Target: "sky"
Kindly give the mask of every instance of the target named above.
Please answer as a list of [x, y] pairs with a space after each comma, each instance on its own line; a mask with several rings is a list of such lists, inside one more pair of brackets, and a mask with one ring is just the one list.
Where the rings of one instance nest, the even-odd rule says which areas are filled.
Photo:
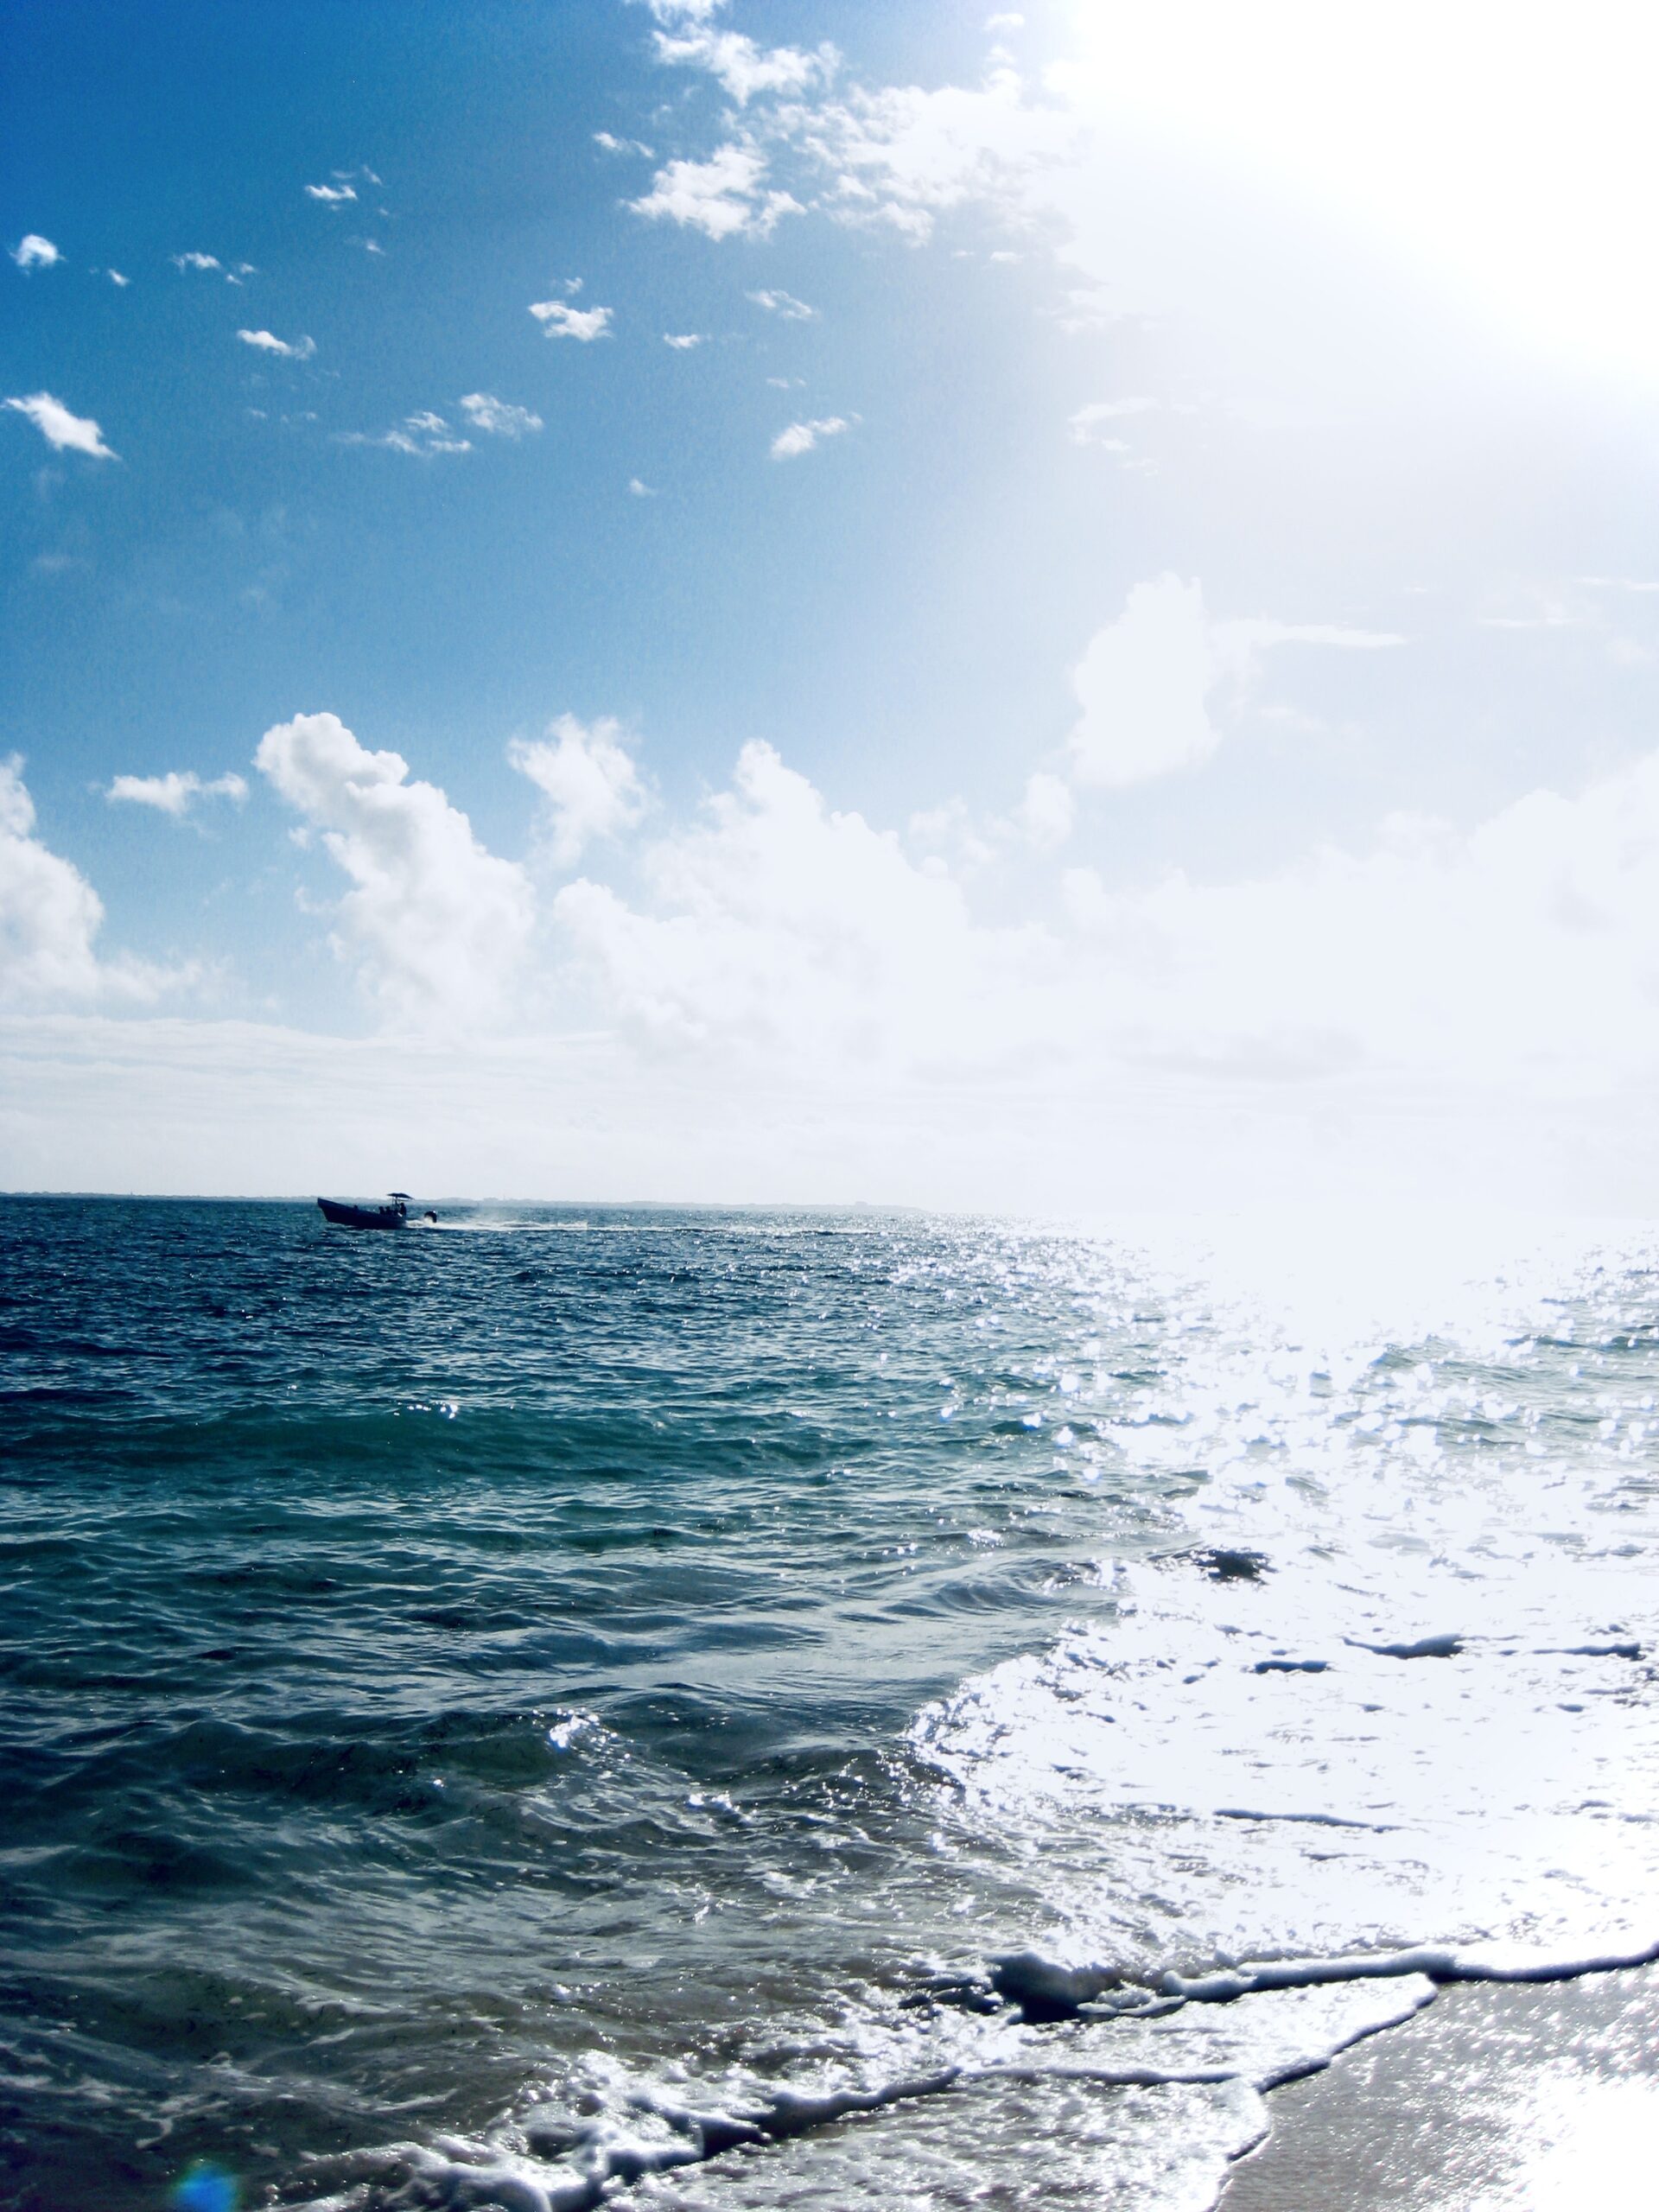
[[1041, 4], [1000, 12], [902, 0], [294, 0], [264, 11], [207, 0], [0, 0], [10, 65], [0, 103], [0, 1187], [926, 1205], [1082, 1214], [1368, 1201], [1649, 1212], [1659, 1200], [1649, 1136], [1659, 1068], [1659, 284], [1649, 231], [1659, 157], [1645, 109], [1659, 26], [1626, 5]]

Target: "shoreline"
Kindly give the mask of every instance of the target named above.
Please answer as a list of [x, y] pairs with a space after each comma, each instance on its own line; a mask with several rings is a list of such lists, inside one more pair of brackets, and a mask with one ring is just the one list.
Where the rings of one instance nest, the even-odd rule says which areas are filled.
[[1453, 1983], [1410, 2020], [1352, 2045], [1323, 2070], [1269, 2092], [1270, 2133], [1231, 2170], [1217, 2212], [1556, 2212], [1593, 2203], [1599, 2212], [1632, 2212], [1654, 2202], [1653, 2145], [1659, 2132], [1659, 1970], [1646, 1965], [1547, 1983]]

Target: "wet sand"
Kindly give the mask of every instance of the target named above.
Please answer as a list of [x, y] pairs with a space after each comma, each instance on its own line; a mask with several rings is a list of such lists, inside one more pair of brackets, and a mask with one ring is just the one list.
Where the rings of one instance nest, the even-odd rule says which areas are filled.
[[1272, 2135], [1234, 2171], [1220, 2212], [1649, 2212], [1659, 2204], [1659, 1969], [1649, 1967], [1541, 1986], [1452, 1985], [1413, 2021], [1352, 2048], [1324, 2072], [1271, 2094]]

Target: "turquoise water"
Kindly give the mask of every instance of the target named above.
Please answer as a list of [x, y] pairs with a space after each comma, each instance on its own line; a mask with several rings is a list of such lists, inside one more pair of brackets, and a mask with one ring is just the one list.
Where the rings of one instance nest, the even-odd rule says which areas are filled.
[[1468, 1970], [1642, 1947], [1659, 1863], [1650, 1557], [1659, 1305], [1645, 1245], [1552, 1252], [1428, 1325], [1404, 1300], [1395, 1335], [1331, 1322], [1328, 1343], [1204, 1255], [987, 1224], [898, 1217], [461, 1208], [436, 1232], [353, 1236], [302, 1205], [12, 1198], [0, 1205], [0, 1389], [3, 1401], [0, 2188], [19, 2207], [162, 2207], [190, 2173], [249, 2203], [733, 2206], [875, 2202], [1204, 2205], [1261, 2122], [1260, 2086], [1433, 1994], [1420, 1972], [1124, 2012], [1161, 1975], [1433, 1944]]

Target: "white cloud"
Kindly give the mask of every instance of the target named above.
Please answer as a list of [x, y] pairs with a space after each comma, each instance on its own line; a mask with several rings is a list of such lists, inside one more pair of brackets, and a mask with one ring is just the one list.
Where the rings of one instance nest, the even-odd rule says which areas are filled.
[[1160, 403], [1155, 398], [1138, 396], [1107, 402], [1092, 403], [1076, 410], [1069, 419], [1068, 429], [1072, 442], [1078, 444], [1099, 444], [1109, 450], [1124, 450], [1122, 441], [1104, 432], [1102, 426], [1160, 409]]
[[552, 810], [549, 849], [554, 864], [562, 868], [572, 868], [594, 840], [614, 838], [639, 822], [647, 796], [636, 764], [622, 743], [620, 724], [607, 717], [586, 727], [572, 715], [563, 714], [550, 725], [547, 740], [514, 741], [509, 748], [510, 763], [541, 790]]
[[782, 214], [804, 212], [788, 192], [766, 189], [766, 160], [753, 146], [732, 142], [721, 146], [706, 161], [674, 160], [658, 171], [649, 194], [625, 204], [647, 219], [664, 219], [695, 229], [716, 240], [738, 236], [769, 236]]
[[652, 498], [658, 495], [655, 488], [649, 486], [639, 478], [636, 476], [630, 479], [627, 489], [631, 495], [639, 498]]
[[687, 351], [694, 349], [704, 342], [703, 334], [692, 333], [682, 334], [664, 334], [664, 342], [671, 349], [678, 351]]
[[304, 188], [305, 194], [315, 200], [334, 207], [356, 200], [358, 196], [354, 187], [347, 182], [336, 186], [307, 184]]
[[0, 762], [0, 990], [7, 999], [41, 996], [80, 998], [92, 995], [99, 988], [99, 968], [92, 944], [103, 920], [103, 906], [92, 887], [70, 862], [54, 854], [35, 836], [35, 811], [22, 776], [22, 762], [16, 756]]
[[528, 409], [503, 401], [489, 394], [476, 392], [463, 396], [457, 404], [472, 426], [486, 434], [515, 440], [543, 429], [543, 418]]
[[118, 288], [124, 289], [128, 287], [130, 282], [130, 278], [112, 267], [106, 271], [109, 280]]
[[699, 67], [715, 76], [732, 99], [741, 107], [759, 93], [802, 93], [817, 80], [829, 80], [840, 60], [834, 47], [825, 42], [814, 54], [791, 48], [762, 49], [747, 35], [715, 30], [705, 26], [673, 34], [659, 30], [656, 35], [657, 56], [663, 64]]
[[78, 418], [55, 397], [42, 391], [30, 396], [6, 397], [3, 407], [26, 416], [55, 449], [78, 451], [95, 458], [118, 458], [104, 442], [99, 424], [92, 418]]
[[652, 158], [654, 151], [651, 147], [637, 140], [619, 138], [608, 131], [601, 130], [593, 134], [594, 143], [606, 151], [613, 154], [628, 154], [645, 158]]
[[238, 340], [248, 346], [278, 358], [294, 360], [304, 360], [312, 358], [316, 351], [315, 340], [307, 335], [295, 341], [284, 341], [265, 329], [254, 330], [241, 328], [236, 334]]
[[[838, 811], [766, 745], [746, 747], [729, 789], [627, 861], [632, 893], [590, 876], [556, 894], [549, 988], [577, 1031], [448, 1046], [452, 1008], [511, 1009], [531, 937], [528, 877], [480, 850], [463, 817], [394, 755], [365, 753], [332, 717], [306, 717], [267, 736], [261, 766], [327, 839], [352, 881], [337, 936], [395, 1016], [440, 1015], [423, 1044], [311, 1039], [236, 1025], [7, 1027], [10, 1108], [36, 1182], [79, 1179], [43, 1164], [109, 1143], [111, 1066], [137, 1117], [119, 1142], [200, 1188], [203, 1157], [175, 1141], [179, 1101], [207, 1079], [241, 1154], [275, 1146], [296, 1185], [315, 1177], [287, 1146], [327, 1093], [331, 1145], [372, 1093], [365, 1143], [418, 1149], [427, 1185], [526, 1185], [570, 1168], [571, 1143], [595, 1185], [672, 1196], [846, 1198], [861, 1189], [919, 1203], [1084, 1210], [1350, 1193], [1491, 1195], [1539, 1205], [1595, 1202], [1611, 1161], [1637, 1194], [1656, 1188], [1642, 1136], [1659, 1064], [1652, 1019], [1659, 927], [1659, 750], [1575, 796], [1535, 791], [1469, 830], [1398, 818], [1359, 849], [1321, 849], [1299, 865], [1241, 881], [1200, 883], [1178, 874], [1128, 889], [1072, 868], [1038, 916], [993, 924], [969, 904], [964, 876], [997, 857], [946, 807], [925, 862], [857, 813]], [[89, 960], [97, 907], [75, 873], [48, 870], [50, 897], [26, 898], [22, 959], [12, 898], [0, 889], [9, 984], [73, 1002], [102, 986]], [[213, 1176], [246, 1171], [231, 1152], [214, 1155]], [[0, 887], [20, 871], [0, 840]], [[31, 843], [29, 814], [0, 827]], [[550, 1139], [546, 1098], [565, 1107]]]
[[1254, 617], [1213, 623], [1205, 613], [1201, 587], [1168, 574], [1133, 588], [1122, 614], [1093, 638], [1072, 679], [1082, 715], [1071, 735], [1071, 772], [1079, 785], [1108, 787], [1128, 786], [1197, 766], [1215, 750], [1220, 734], [1210, 715], [1209, 701], [1224, 678], [1241, 689], [1251, 679], [1262, 651], [1295, 642], [1346, 650], [1375, 650], [1400, 645], [1401, 636], [1332, 625], [1298, 625]]
[[35, 268], [48, 268], [56, 264], [61, 258], [60, 250], [52, 241], [37, 233], [25, 234], [15, 248], [10, 249], [10, 256], [19, 269], [26, 272]]
[[[986, 1077], [1040, 1069], [1045, 1095], [1087, 1114], [1106, 1090], [1175, 1080], [1227, 1102], [1231, 1084], [1316, 1086], [1363, 1078], [1375, 1108], [1403, 1080], [1443, 1084], [1475, 1103], [1492, 1083], [1521, 1082], [1537, 1098], [1605, 1091], [1659, 1061], [1650, 1014], [1659, 976], [1659, 751], [1573, 798], [1535, 791], [1465, 834], [1429, 821], [1392, 820], [1368, 853], [1325, 849], [1296, 867], [1240, 882], [1202, 885], [1173, 872], [1148, 887], [1114, 890], [1087, 868], [1067, 870], [1052, 919], [995, 925], [976, 918], [957, 869], [983, 866], [945, 810], [919, 827], [923, 842], [962, 851], [956, 865], [911, 861], [894, 836], [836, 810], [764, 744], [742, 752], [732, 788], [642, 855], [635, 899], [591, 879], [566, 886], [553, 909], [599, 1017], [655, 1049], [691, 1049], [715, 1065], [786, 1084], [813, 1068], [835, 1069], [836, 1086], [948, 1071], [957, 1112], [989, 1111]], [[1064, 789], [1037, 793], [1037, 814], [1061, 813]]]
[[143, 1003], [195, 979], [194, 969], [167, 970], [126, 957], [108, 963], [99, 958], [94, 944], [104, 918], [103, 903], [73, 864], [50, 850], [35, 833], [35, 810], [22, 779], [22, 761], [14, 756], [0, 762], [0, 999], [10, 1001], [117, 999]]
[[1213, 678], [1208, 627], [1200, 586], [1166, 576], [1135, 586], [1118, 621], [1096, 633], [1074, 675], [1074, 687], [1082, 713], [1071, 738], [1073, 773], [1081, 784], [1128, 785], [1193, 766], [1211, 754], [1219, 740], [1205, 709]]
[[806, 321], [817, 319], [818, 310], [783, 290], [776, 289], [762, 289], [750, 291], [746, 295], [750, 301], [768, 312], [775, 314], [787, 321]]
[[1024, 29], [1026, 19], [1022, 14], [1010, 11], [993, 14], [986, 19], [984, 28], [988, 32], [997, 33]]
[[405, 417], [402, 425], [378, 435], [357, 432], [337, 433], [336, 442], [346, 445], [385, 448], [416, 457], [461, 454], [473, 450], [470, 440], [455, 436], [444, 416], [430, 410], [417, 411]]
[[960, 887], [911, 865], [894, 835], [871, 829], [859, 814], [830, 812], [807, 779], [786, 767], [772, 747], [753, 742], [740, 755], [733, 789], [709, 800], [700, 821], [660, 841], [643, 856], [645, 904], [631, 908], [611, 888], [584, 879], [564, 887], [555, 900], [555, 916], [604, 1014], [651, 1047], [706, 1047], [744, 1066], [801, 1064], [838, 1068], [837, 1085], [875, 1060], [925, 1058], [963, 1018], [964, 1006], [1001, 966], [1011, 940], [974, 942]]
[[1021, 79], [1008, 67], [998, 67], [976, 88], [950, 86], [929, 92], [912, 86], [854, 92], [844, 101], [803, 108], [792, 120], [797, 143], [824, 168], [832, 181], [829, 204], [846, 219], [887, 223], [914, 240], [925, 239], [940, 214], [974, 202], [1013, 220], [1028, 217], [1033, 176], [1074, 155], [1080, 136], [1077, 118], [1065, 106], [1028, 102]]
[[529, 311], [542, 325], [545, 334], [550, 338], [570, 338], [585, 344], [610, 335], [613, 310], [607, 306], [584, 310], [575, 309], [565, 301], [552, 300], [530, 305]]
[[1071, 789], [1061, 777], [1041, 770], [1030, 776], [1021, 801], [1015, 813], [1015, 823], [1027, 842], [1040, 852], [1055, 849], [1067, 840], [1073, 826], [1076, 806]]
[[321, 832], [323, 847], [353, 884], [337, 906], [334, 945], [394, 1023], [420, 1026], [434, 1022], [468, 1028], [500, 1019], [512, 1005], [535, 918], [531, 890], [522, 869], [480, 847], [466, 817], [431, 783], [408, 780], [408, 764], [394, 752], [367, 752], [334, 715], [299, 715], [265, 732], [255, 763], [283, 798]]
[[186, 815], [197, 798], [225, 797], [240, 804], [249, 795], [245, 778], [232, 772], [212, 779], [202, 779], [193, 770], [149, 776], [118, 774], [105, 792], [108, 800], [145, 805], [177, 818]]
[[847, 420], [838, 416], [809, 421], [798, 421], [789, 425], [772, 440], [770, 449], [772, 459], [780, 460], [796, 457], [813, 450], [821, 441], [843, 433], [849, 427]]
[[181, 272], [192, 270], [200, 271], [219, 270], [223, 266], [217, 257], [197, 251], [191, 251], [170, 256], [174, 265]]

